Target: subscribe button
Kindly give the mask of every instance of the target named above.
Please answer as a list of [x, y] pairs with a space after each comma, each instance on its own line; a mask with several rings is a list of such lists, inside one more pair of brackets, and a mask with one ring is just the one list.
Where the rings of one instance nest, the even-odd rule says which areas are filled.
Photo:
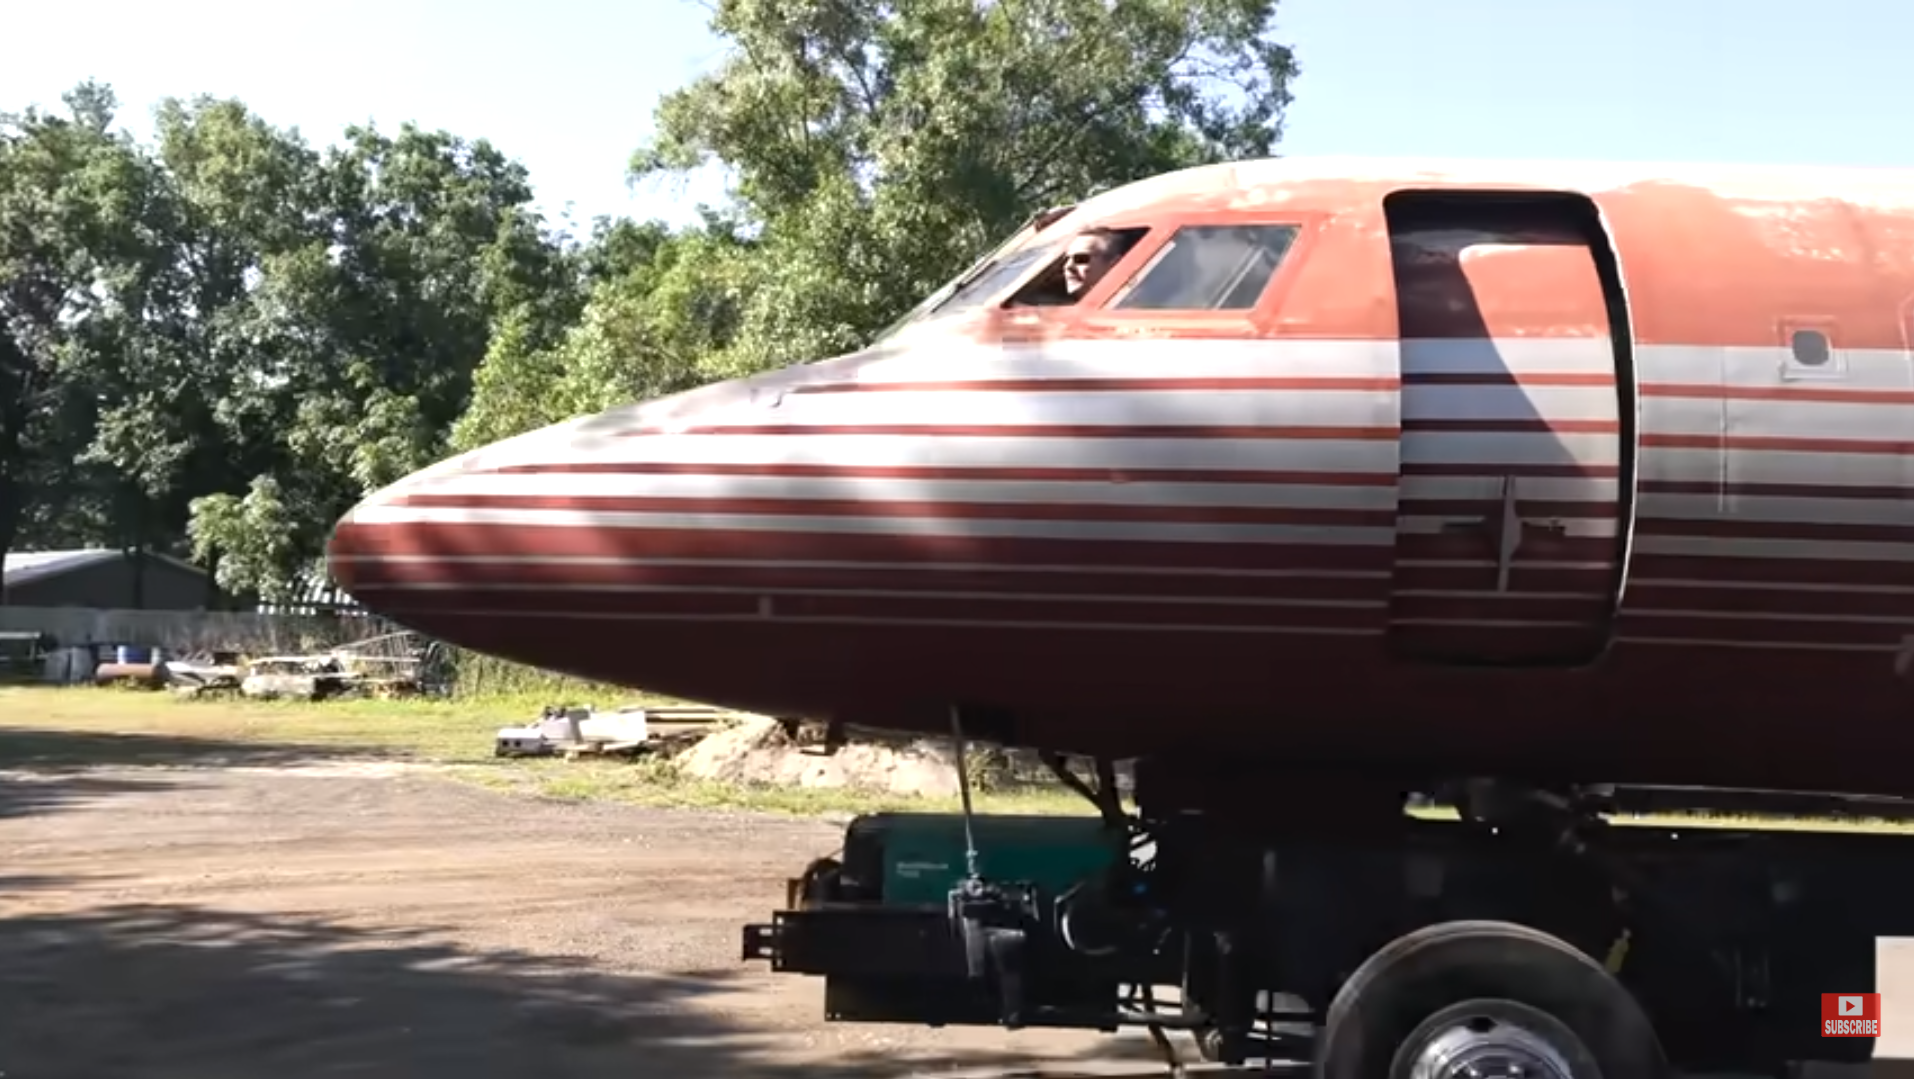
[[1827, 1037], [1880, 1037], [1880, 995], [1876, 993], [1857, 994], [1821, 994], [1821, 1035]]

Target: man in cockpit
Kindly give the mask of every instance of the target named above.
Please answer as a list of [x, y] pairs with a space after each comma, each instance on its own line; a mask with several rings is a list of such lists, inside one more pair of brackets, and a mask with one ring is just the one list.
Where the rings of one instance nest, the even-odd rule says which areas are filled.
[[1123, 256], [1122, 235], [1112, 229], [1092, 228], [1074, 238], [1070, 243], [1064, 256], [1063, 273], [1065, 291], [1069, 302], [1075, 302], [1096, 285], [1102, 278]]

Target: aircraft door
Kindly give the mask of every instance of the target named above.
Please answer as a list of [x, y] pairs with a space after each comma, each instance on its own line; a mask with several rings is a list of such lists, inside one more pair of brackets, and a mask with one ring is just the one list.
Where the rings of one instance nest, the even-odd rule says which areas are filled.
[[1594, 205], [1583, 196], [1550, 193], [1419, 191], [1395, 193], [1386, 201], [1401, 349], [1400, 488], [1389, 631], [1392, 652], [1403, 661], [1462, 665], [1577, 666], [1599, 659], [1611, 638], [1632, 508], [1634, 424], [1629, 322], [1612, 251]]

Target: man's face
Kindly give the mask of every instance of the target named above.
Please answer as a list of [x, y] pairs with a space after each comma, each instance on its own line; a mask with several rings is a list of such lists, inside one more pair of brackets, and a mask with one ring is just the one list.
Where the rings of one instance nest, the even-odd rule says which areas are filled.
[[1066, 290], [1071, 296], [1079, 296], [1094, 286], [1109, 269], [1112, 263], [1109, 238], [1101, 236], [1087, 236], [1074, 239], [1067, 249], [1063, 267]]

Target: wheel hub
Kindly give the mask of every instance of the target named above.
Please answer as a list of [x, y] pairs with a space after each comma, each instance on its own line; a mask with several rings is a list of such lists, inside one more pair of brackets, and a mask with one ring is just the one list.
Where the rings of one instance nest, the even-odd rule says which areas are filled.
[[1542, 1037], [1517, 1025], [1484, 1017], [1471, 1019], [1448, 1028], [1431, 1039], [1415, 1059], [1406, 1079], [1574, 1079], [1574, 1073], [1566, 1059]]

